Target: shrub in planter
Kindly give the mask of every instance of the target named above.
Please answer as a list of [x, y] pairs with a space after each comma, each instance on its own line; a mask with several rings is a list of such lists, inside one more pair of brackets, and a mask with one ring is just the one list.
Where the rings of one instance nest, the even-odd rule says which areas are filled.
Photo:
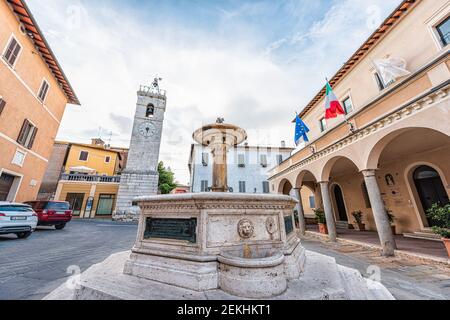
[[315, 212], [316, 218], [318, 222], [319, 228], [320, 233], [324, 234], [328, 234], [328, 231], [326, 221], [326, 217], [324, 211], [321, 209], [317, 209], [313, 212]]
[[441, 236], [450, 258], [450, 204], [443, 206], [438, 204], [434, 204], [431, 209], [427, 210], [427, 216], [437, 225], [433, 227], [433, 231], [437, 234]]
[[352, 214], [355, 220], [357, 227], [358, 230], [361, 231], [365, 231], [365, 224], [363, 222], [363, 213], [360, 211], [354, 211]]

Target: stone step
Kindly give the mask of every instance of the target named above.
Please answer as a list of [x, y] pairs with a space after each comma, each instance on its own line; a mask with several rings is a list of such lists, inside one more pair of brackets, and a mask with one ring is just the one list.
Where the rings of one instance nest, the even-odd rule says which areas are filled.
[[404, 237], [409, 238], [420, 239], [424, 240], [437, 241], [442, 241], [440, 236], [436, 234], [435, 235], [432, 231], [424, 230], [425, 231], [411, 233], [407, 233], [403, 234]]
[[349, 229], [349, 222], [343, 221], [337, 221], [336, 224], [336, 228], [339, 229]]

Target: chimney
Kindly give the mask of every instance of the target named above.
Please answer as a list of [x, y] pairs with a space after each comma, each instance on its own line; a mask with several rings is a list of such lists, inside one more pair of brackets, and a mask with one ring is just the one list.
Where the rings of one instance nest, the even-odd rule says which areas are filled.
[[282, 148], [286, 148], [286, 142], [285, 141], [281, 141], [281, 146]]
[[100, 138], [92, 138], [91, 141], [91, 145], [96, 146], [102, 146], [102, 148], [105, 144], [105, 142]]

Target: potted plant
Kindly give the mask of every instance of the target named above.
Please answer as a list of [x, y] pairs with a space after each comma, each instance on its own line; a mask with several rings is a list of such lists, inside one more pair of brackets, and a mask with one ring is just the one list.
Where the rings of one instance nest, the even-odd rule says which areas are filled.
[[325, 212], [321, 209], [317, 209], [313, 212], [315, 212], [316, 218], [318, 222], [319, 228], [319, 232], [322, 234], [328, 234], [328, 230], [327, 228]]
[[387, 207], [386, 210], [389, 222], [391, 225], [393, 235], [396, 235], [395, 217], [392, 213], [393, 212], [389, 209]]
[[365, 231], [365, 224], [363, 222], [363, 213], [360, 211], [354, 211], [352, 214], [354, 218], [357, 225], [357, 230], [361, 231]]
[[438, 205], [440, 204], [435, 204], [427, 211], [427, 215], [437, 226], [433, 226], [433, 231], [437, 234], [441, 236], [449, 257], [450, 257], [450, 204], [443, 206]]

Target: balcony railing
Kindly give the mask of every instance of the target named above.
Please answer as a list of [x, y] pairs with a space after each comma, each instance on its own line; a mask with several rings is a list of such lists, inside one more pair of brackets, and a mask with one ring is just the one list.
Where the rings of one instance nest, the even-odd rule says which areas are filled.
[[121, 177], [119, 176], [108, 176], [94, 175], [72, 174], [62, 174], [60, 180], [67, 181], [87, 182], [91, 182], [112, 183], [120, 183]]

